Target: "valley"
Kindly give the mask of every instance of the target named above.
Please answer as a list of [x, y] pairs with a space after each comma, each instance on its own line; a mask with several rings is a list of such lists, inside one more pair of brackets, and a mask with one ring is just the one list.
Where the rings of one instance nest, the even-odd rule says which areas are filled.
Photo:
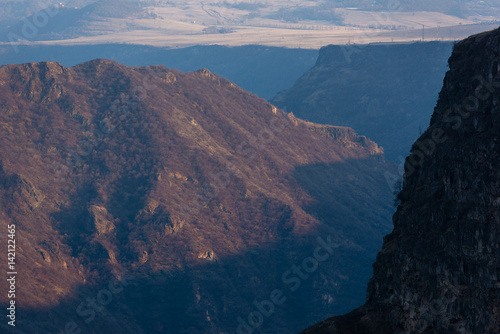
[[498, 334], [499, 328], [499, 166], [498, 142], [500, 9], [496, 0], [309, 0], [212, 0], [0, 0], [0, 225], [7, 233], [0, 240], [10, 252], [1, 267], [8, 279], [0, 280], [0, 306], [5, 310], [0, 333], [73, 333], [260, 334], [291, 333], [316, 334]]
[[116, 43], [123, 43], [175, 48], [180, 48], [198, 45], [223, 45], [227, 46], [258, 45], [292, 48], [316, 49], [329, 44], [357, 44], [403, 42], [439, 40], [444, 41], [462, 39], [472, 34], [496, 28], [498, 12], [493, 5], [471, 1], [466, 2], [457, 9], [451, 6], [436, 9], [427, 3], [427, 8], [418, 8], [406, 1], [389, 2], [375, 7], [364, 2], [351, 6], [345, 3], [319, 0], [304, 2], [295, 0], [289, 1], [272, 0], [255, 2], [221, 1], [209, 2], [192, 0], [179, 2], [175, 1], [140, 1], [110, 0], [105, 2], [94, 2], [86, 5], [69, 1], [54, 5], [50, 11], [35, 13], [26, 20], [9, 25], [0, 34], [3, 38], [3, 43], [18, 43], [26, 45], [82, 45]]
[[320, 123], [348, 126], [378, 143], [382, 146], [388, 159], [402, 164], [413, 143], [428, 125], [442, 83], [442, 79], [448, 68], [447, 61], [454, 44], [445, 42], [419, 42], [410, 44], [401, 44], [349, 46], [329, 46], [322, 48], [315, 66], [308, 71], [288, 89], [277, 94], [271, 101], [275, 105], [301, 118]]
[[0, 65], [29, 63], [30, 62], [51, 61], [58, 62], [68, 67], [99, 58], [113, 60], [128, 66], [145, 66], [153, 64], [162, 64], [169, 68], [186, 72], [190, 72], [205, 68], [233, 82], [244, 89], [268, 100], [275, 96], [279, 91], [289, 88], [299, 77], [313, 66], [318, 56], [318, 50], [298, 49], [292, 49], [258, 46], [229, 47], [219, 46], [201, 46], [179, 49], [173, 49], [134, 45], [106, 44], [100, 45], [66, 46], [19, 46], [17, 50], [10, 46], [0, 47]]
[[[418, 138], [405, 162], [405, 179], [398, 197], [400, 203], [394, 217], [394, 231], [384, 238], [384, 244], [373, 267], [374, 274], [368, 286], [366, 304], [342, 316], [329, 318], [301, 332], [308, 334], [462, 333], [497, 333], [500, 328], [500, 315], [498, 305], [500, 298], [499, 270], [500, 228], [496, 186], [499, 172], [498, 137], [498, 106], [495, 102], [499, 95], [499, 67], [498, 53], [500, 29], [469, 37], [455, 45], [449, 61], [450, 69], [447, 73], [428, 129]], [[448, 118], [452, 113], [458, 116], [452, 121]], [[468, 102], [477, 101], [473, 106]]]

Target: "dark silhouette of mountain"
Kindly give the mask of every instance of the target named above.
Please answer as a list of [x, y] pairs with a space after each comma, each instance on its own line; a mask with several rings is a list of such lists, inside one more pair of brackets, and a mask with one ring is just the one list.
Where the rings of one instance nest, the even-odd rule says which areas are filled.
[[[130, 68], [108, 60], [96, 60], [69, 68], [50, 61], [0, 67], [0, 220], [5, 234], [9, 225], [15, 224], [17, 287], [17, 332], [34, 333], [74, 332], [97, 333], [260, 333], [294, 332], [333, 313], [338, 314], [363, 303], [363, 290], [371, 274], [370, 266], [385, 234], [389, 233], [392, 195], [383, 175], [395, 169], [385, 161], [381, 148], [349, 128], [315, 124], [302, 121], [205, 69], [188, 74], [158, 66]], [[10, 301], [4, 292], [0, 298], [1, 306], [6, 308]], [[5, 278], [0, 285], [3, 292], [9, 289]], [[12, 328], [3, 321], [0, 328], [5, 332]]]
[[302, 118], [319, 123], [349, 126], [359, 133], [375, 141], [383, 147], [387, 157], [393, 161], [402, 160], [421, 131], [426, 128], [447, 68], [446, 61], [451, 53], [452, 43], [429, 42], [427, 43], [371, 45], [329, 46], [322, 48], [315, 66], [298, 80], [293, 87], [280, 93], [270, 101], [276, 105]]
[[230, 80], [239, 86], [266, 99], [270, 99], [279, 92], [292, 86], [296, 80], [314, 65], [318, 55], [318, 50], [293, 49], [259, 46], [226, 47], [222, 46], [197, 46], [180, 49], [172, 49], [133, 45], [106, 44], [104, 45], [65, 46], [18, 46], [17, 50], [10, 46], [0, 47], [0, 64], [18, 64], [30, 62], [52, 61], [61, 63], [65, 66], [72, 66], [98, 58], [110, 59], [129, 66], [145, 66], [153, 64], [162, 64], [170, 68], [186, 72], [206, 68], [213, 72]]
[[498, 177], [500, 168], [498, 149], [500, 71], [498, 53], [500, 45], [500, 29], [470, 37], [455, 46], [449, 62], [450, 69], [447, 74], [429, 127], [413, 145], [410, 156], [406, 159], [404, 185], [398, 197], [401, 202], [393, 218], [394, 231], [384, 239], [384, 245], [374, 265], [374, 274], [369, 284], [366, 304], [347, 315], [329, 319], [306, 330], [303, 334], [324, 333], [346, 334], [427, 333], [450, 333], [493, 334], [500, 333], [500, 285], [498, 279], [500, 272], [500, 238]]

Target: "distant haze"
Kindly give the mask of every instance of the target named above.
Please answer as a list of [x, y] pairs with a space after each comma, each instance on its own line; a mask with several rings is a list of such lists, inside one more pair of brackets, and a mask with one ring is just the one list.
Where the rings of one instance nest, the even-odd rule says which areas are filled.
[[255, 1], [166, 1], [150, 0], [138, 1], [112, 0], [100, 1], [72, 0], [67, 1], [0, 1], [0, 40], [5, 43], [44, 44], [72, 45], [114, 43], [126, 43], [172, 47], [215, 44], [232, 46], [253, 44], [294, 48], [309, 48], [316, 49], [327, 44], [365, 44], [375, 42], [395, 42], [425, 40], [459, 40], [471, 34], [496, 28], [500, 12], [497, 1], [367, 1], [363, 0], [343, 1], [314, 0], [305, 2], [297, 0]]

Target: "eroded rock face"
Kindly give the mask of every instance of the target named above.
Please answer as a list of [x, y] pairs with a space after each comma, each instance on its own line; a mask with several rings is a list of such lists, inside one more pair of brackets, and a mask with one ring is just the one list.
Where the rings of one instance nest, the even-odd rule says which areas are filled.
[[115, 226], [113, 223], [113, 219], [109, 213], [107, 212], [106, 208], [94, 205], [90, 205], [89, 211], [91, 218], [91, 228], [95, 229], [95, 232], [99, 235], [105, 234], [110, 232], [114, 230]]
[[406, 159], [404, 185], [399, 197], [401, 203], [394, 217], [394, 231], [384, 239], [384, 245], [374, 265], [374, 274], [369, 284], [366, 305], [347, 315], [330, 319], [309, 329], [303, 333], [464, 333], [472, 334], [500, 333], [500, 209], [499, 205], [500, 149], [500, 70], [500, 29], [470, 37], [456, 45], [449, 62], [450, 66], [429, 128], [412, 147], [411, 155]]
[[387, 158], [396, 161], [404, 160], [412, 144], [426, 127], [440, 89], [442, 84], [442, 78], [447, 69], [446, 64], [452, 49], [452, 42], [427, 42], [409, 44], [330, 46], [321, 48], [316, 64], [290, 88], [277, 94], [271, 101], [277, 106], [293, 113], [298, 117], [318, 123], [352, 127], [356, 132], [373, 140], [383, 147]]

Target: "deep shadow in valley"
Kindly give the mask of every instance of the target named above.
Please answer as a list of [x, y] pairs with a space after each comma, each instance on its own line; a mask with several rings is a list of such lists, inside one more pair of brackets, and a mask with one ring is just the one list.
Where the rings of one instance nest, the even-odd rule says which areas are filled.
[[[366, 285], [372, 273], [371, 265], [382, 242], [382, 237], [392, 229], [390, 218], [392, 213], [390, 189], [384, 177], [385, 170], [373, 170], [371, 159], [382, 159], [376, 156], [364, 160], [349, 160], [343, 163], [303, 165], [295, 168], [292, 179], [311, 196], [312, 200], [303, 205], [303, 210], [321, 222], [305, 234], [285, 233], [274, 242], [254, 247], [244, 253], [222, 258], [208, 256], [184, 267], [148, 262], [130, 264], [125, 262], [121, 268], [107, 264], [107, 254], [97, 252], [89, 253], [93, 261], [108, 271], [98, 281], [75, 287], [73, 294], [62, 303], [51, 308], [18, 310], [16, 333], [77, 333], [81, 330], [90, 333], [218, 333], [222, 331], [232, 333], [262, 333], [294, 333], [329, 316], [346, 313], [363, 303], [366, 293]], [[321, 248], [321, 261], [314, 261], [315, 249]], [[114, 270], [125, 277], [123, 282], [116, 281]], [[279, 300], [283, 304], [270, 306], [270, 300]], [[73, 251], [88, 251], [81, 245]], [[241, 325], [240, 316], [249, 327]], [[359, 207], [348, 206], [354, 201]], [[69, 215], [58, 219], [71, 219]], [[301, 270], [293, 269], [294, 264]]]

